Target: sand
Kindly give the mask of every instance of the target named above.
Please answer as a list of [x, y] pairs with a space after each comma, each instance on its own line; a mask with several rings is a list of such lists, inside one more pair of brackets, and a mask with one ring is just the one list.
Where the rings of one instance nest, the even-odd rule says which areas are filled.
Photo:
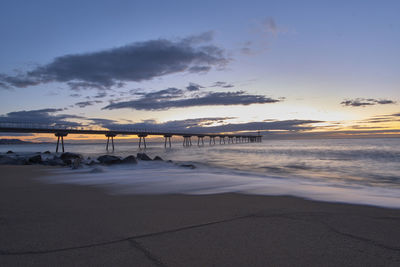
[[379, 208], [367, 206], [331, 203], [312, 201], [286, 196], [277, 197], [234, 194], [192, 196], [184, 195], [110, 195], [98, 188], [60, 184], [45, 184], [37, 179], [46, 174], [47, 168], [42, 166], [0, 166], [0, 266], [400, 266], [400, 210]]

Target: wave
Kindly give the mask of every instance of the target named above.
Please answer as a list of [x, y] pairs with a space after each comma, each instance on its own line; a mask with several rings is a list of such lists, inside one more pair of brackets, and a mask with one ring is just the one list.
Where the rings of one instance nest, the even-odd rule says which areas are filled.
[[112, 194], [213, 194], [234, 192], [238, 193], [268, 195], [290, 195], [314, 200], [372, 205], [388, 207], [400, 208], [400, 190], [366, 185], [354, 184], [346, 180], [338, 181], [314, 180], [304, 179], [297, 177], [280, 177], [261, 175], [245, 172], [239, 172], [227, 169], [202, 167], [194, 169], [185, 168], [169, 163], [140, 162], [137, 166], [115, 166], [96, 168], [89, 167], [77, 170], [63, 169], [53, 170], [53, 174], [42, 179], [50, 183], [62, 183], [95, 186], [100, 187]]

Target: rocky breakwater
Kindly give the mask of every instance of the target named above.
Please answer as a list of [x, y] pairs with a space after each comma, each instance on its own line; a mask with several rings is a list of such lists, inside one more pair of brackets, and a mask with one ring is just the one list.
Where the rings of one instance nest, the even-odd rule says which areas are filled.
[[[86, 166], [97, 166], [104, 165], [102, 166], [137, 164], [141, 161], [148, 162], [160, 162], [173, 163], [171, 160], [165, 161], [159, 156], [152, 158], [145, 153], [137, 153], [137, 156], [131, 155], [124, 157], [120, 157], [115, 155], [105, 154], [93, 159], [90, 157], [84, 157], [80, 154], [68, 152], [62, 153], [51, 153], [49, 151], [25, 154], [20, 154], [9, 151], [6, 153], [0, 154], [0, 165], [34, 165], [55, 166], [68, 167], [74, 169], [82, 168]], [[190, 163], [174, 163], [175, 165], [187, 168], [194, 169], [197, 167]]]
[[157, 156], [153, 159], [144, 153], [138, 153], [137, 156], [131, 155], [124, 157], [120, 157], [113, 155], [103, 155], [96, 158], [98, 159], [93, 159], [89, 157], [85, 159], [82, 155], [75, 153], [68, 152], [62, 153], [55, 153], [53, 154], [48, 151], [41, 153], [40, 152], [33, 154], [17, 154], [11, 151], [7, 152], [7, 153], [0, 155], [0, 165], [36, 165], [59, 166], [66, 166], [75, 169], [79, 168], [83, 166], [102, 165], [131, 164], [136, 164], [140, 161], [164, 161], [161, 157]]

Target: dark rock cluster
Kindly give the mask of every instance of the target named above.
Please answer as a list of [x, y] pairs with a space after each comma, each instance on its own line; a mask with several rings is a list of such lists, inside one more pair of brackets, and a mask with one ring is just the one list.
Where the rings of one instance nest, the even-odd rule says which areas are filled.
[[83, 165], [89, 165], [87, 166], [98, 165], [133, 164], [137, 164], [138, 160], [145, 161], [164, 161], [161, 157], [157, 156], [152, 160], [147, 154], [143, 153], [138, 153], [136, 157], [133, 155], [128, 156], [124, 158], [112, 155], [103, 155], [94, 160], [89, 157], [85, 159], [82, 155], [75, 153], [67, 152], [60, 154], [52, 154], [48, 151], [41, 153], [37, 153], [34, 155], [26, 156], [22, 156], [15, 153], [9, 150], [8, 152], [0, 156], [0, 165], [31, 165], [35, 164], [51, 166], [69, 166], [74, 169], [78, 168]]

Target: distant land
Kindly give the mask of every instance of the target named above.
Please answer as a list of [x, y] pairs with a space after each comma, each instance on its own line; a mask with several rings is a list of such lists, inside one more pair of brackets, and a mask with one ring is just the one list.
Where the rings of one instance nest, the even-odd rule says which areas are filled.
[[32, 144], [33, 142], [24, 141], [17, 139], [0, 139], [0, 145], [18, 144]]

